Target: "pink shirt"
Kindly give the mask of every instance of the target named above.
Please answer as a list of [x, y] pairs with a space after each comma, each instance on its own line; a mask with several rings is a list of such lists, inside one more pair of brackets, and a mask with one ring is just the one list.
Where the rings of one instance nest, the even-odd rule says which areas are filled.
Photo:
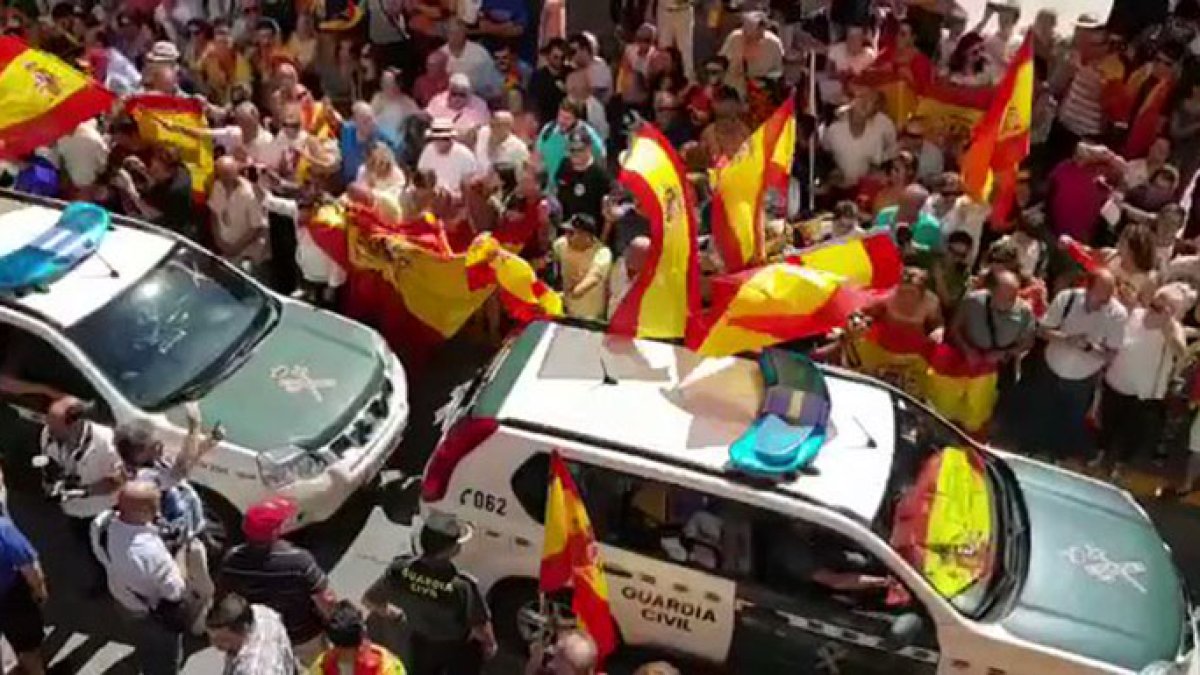
[[1056, 235], [1066, 234], [1083, 243], [1091, 243], [1096, 224], [1110, 191], [1101, 184], [1095, 171], [1072, 160], [1060, 163], [1052, 172], [1049, 178], [1051, 185], [1051, 199], [1048, 207], [1050, 222]]
[[426, 108], [426, 112], [435, 120], [442, 119], [448, 119], [452, 122], [455, 132], [465, 133], [470, 131], [490, 120], [490, 113], [487, 105], [479, 96], [471, 95], [463, 108], [456, 110], [451, 109], [449, 105], [449, 91], [435, 95]]

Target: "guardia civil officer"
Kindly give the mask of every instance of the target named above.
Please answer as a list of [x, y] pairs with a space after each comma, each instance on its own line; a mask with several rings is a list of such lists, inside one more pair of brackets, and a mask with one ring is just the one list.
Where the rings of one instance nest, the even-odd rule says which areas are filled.
[[398, 556], [385, 572], [365, 593], [363, 603], [369, 610], [390, 620], [406, 622], [411, 630], [411, 672], [417, 675], [475, 675], [481, 672], [483, 661], [495, 655], [497, 646], [487, 606], [475, 580], [457, 567], [452, 560], [473, 532], [470, 527], [450, 515], [433, 512], [423, 525], [418, 536], [419, 554]]

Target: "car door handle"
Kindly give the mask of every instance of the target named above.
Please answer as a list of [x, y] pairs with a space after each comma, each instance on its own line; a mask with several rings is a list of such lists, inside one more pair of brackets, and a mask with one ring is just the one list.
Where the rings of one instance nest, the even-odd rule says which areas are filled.
[[632, 579], [634, 575], [630, 572], [620, 567], [613, 565], [610, 563], [604, 563], [604, 569], [606, 573], [616, 577]]

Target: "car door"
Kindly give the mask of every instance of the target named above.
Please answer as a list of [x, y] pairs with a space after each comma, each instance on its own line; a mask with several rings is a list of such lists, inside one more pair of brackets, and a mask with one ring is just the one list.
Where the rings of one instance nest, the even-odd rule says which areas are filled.
[[[877, 675], [901, 674], [934, 675], [939, 659], [935, 624], [910, 594], [905, 592], [883, 564], [840, 535], [810, 523], [787, 520], [765, 512], [757, 512], [753, 529], [757, 559], [751, 576], [738, 586], [737, 617], [731, 660], [736, 672], [769, 672], [773, 669], [800, 668], [799, 672]], [[862, 588], [848, 588], [858, 582]], [[840, 591], [832, 584], [844, 584]]]
[[[28, 330], [12, 325], [0, 324], [0, 344], [5, 348], [0, 366], [8, 377], [49, 387], [62, 393], [96, 403], [90, 419], [106, 426], [113, 426], [113, 414], [109, 403], [101, 396], [88, 378], [64, 355], [47, 341]], [[31, 476], [31, 472], [25, 471], [29, 464], [29, 458], [38, 453], [39, 438], [45, 414], [51, 402], [47, 396], [29, 394], [19, 395], [0, 392], [0, 454], [6, 466], [6, 472], [19, 478]]]

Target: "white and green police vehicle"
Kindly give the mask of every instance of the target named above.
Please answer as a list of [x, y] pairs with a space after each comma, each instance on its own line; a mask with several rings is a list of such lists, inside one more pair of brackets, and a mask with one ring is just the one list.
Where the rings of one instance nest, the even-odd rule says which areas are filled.
[[[800, 469], [766, 477], [735, 467], [730, 450], [764, 415], [764, 369], [748, 358], [706, 359], [664, 342], [613, 340], [596, 332], [559, 324], [534, 323], [507, 347], [483, 373], [452, 398], [442, 441], [424, 469], [421, 512], [448, 512], [470, 523], [474, 531], [457, 562], [477, 576], [493, 609], [498, 632], [509, 643], [532, 639], [546, 623], [538, 611], [537, 587], [550, 452], [561, 452], [576, 479], [592, 520], [606, 572], [610, 605], [623, 643], [709, 661], [736, 673], [807, 672], [861, 674], [1063, 675], [1095, 673], [1188, 672], [1195, 642], [1189, 601], [1171, 555], [1146, 514], [1128, 493], [1100, 482], [1025, 458], [978, 447], [943, 419], [886, 384], [838, 369], [817, 367], [828, 402], [821, 448]], [[899, 509], [914, 492], [925, 467], [948, 452], [965, 452], [977, 471], [970, 503], [944, 502], [939, 516], [953, 536], [954, 508], [986, 514], [980, 542], [937, 552], [945, 566], [960, 555], [971, 561], [967, 577], [947, 575], [896, 548]]]
[[[169, 452], [179, 447], [187, 426], [183, 403], [197, 400], [206, 424], [222, 423], [227, 436], [198, 466], [191, 476], [220, 535], [236, 532], [241, 511], [260, 499], [276, 494], [294, 497], [301, 507], [291, 529], [330, 518], [355, 490], [374, 479], [399, 443], [409, 415], [404, 368], [379, 335], [360, 324], [275, 293], [207, 251], [160, 228], [110, 214], [90, 204], [62, 204], [5, 191], [0, 194], [0, 362], [4, 376], [46, 386], [96, 403], [92, 419], [107, 427], [136, 420], [152, 423]], [[0, 447], [10, 467], [35, 453], [47, 398], [0, 392]]]

